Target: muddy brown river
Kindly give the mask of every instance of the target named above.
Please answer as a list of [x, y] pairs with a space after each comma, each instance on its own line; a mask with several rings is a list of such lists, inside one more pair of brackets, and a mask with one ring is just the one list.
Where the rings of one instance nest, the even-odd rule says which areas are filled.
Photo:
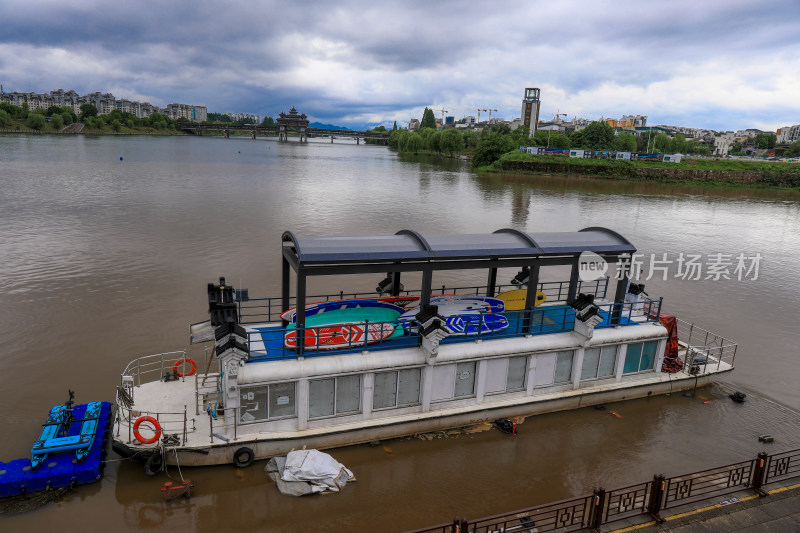
[[[642, 253], [642, 279], [650, 296], [664, 296], [664, 310], [738, 342], [735, 372], [691, 397], [680, 394], [613, 404], [620, 417], [592, 408], [527, 418], [516, 438], [491, 430], [459, 435], [394, 440], [331, 450], [358, 478], [339, 494], [299, 498], [280, 495], [263, 470], [263, 460], [242, 471], [232, 466], [175, 469], [150, 479], [140, 466], [109, 453], [102, 481], [73, 490], [60, 501], [24, 514], [0, 517], [1, 531], [169, 530], [174, 531], [401, 531], [453, 520], [454, 515], [473, 518], [587, 493], [599, 485], [609, 488], [647, 480], [658, 472], [669, 476], [751, 458], [759, 452], [800, 448], [800, 375], [797, 324], [800, 305], [800, 195], [790, 192], [637, 184], [559, 176], [478, 175], [462, 162], [399, 156], [385, 147], [323, 142], [281, 144], [265, 139], [14, 136], [0, 135], [0, 362], [2, 366], [0, 462], [27, 456], [50, 407], [66, 400], [68, 388], [77, 391], [77, 401], [112, 400], [122, 369], [135, 357], [188, 347], [188, 324], [207, 318], [206, 284], [222, 276], [258, 297], [280, 294], [280, 238], [284, 229], [307, 235], [392, 234], [403, 228], [426, 233], [484, 233], [509, 226], [528, 231], [571, 231], [601, 225], [623, 233]], [[159, 491], [164, 482], [184, 475], [197, 484], [192, 499], [163, 502]], [[374, 288], [376, 280], [325, 279], [317, 291]], [[702, 271], [697, 279], [686, 273], [686, 259], [697, 254]], [[748, 393], [748, 403], [736, 404], [726, 398], [734, 389]], [[485, 280], [448, 277], [438, 284], [479, 284]], [[758, 436], [769, 432], [776, 440], [770, 445], [758, 443]]]

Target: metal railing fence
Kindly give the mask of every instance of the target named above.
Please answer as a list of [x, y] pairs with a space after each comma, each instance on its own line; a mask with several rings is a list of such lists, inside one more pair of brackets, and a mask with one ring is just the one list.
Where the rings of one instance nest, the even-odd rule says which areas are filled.
[[669, 478], [656, 474], [652, 481], [609, 490], [598, 488], [591, 494], [526, 508], [493, 516], [471, 520], [456, 518], [452, 522], [415, 530], [407, 533], [486, 533], [529, 532], [544, 533], [554, 531], [563, 532], [585, 530], [599, 531], [600, 526], [622, 520], [644, 515], [649, 515], [658, 522], [664, 522], [659, 513], [663, 510], [706, 500], [744, 490], [751, 490], [763, 497], [767, 495], [763, 488], [768, 483], [800, 477], [800, 448], [770, 455], [763, 452], [753, 459]]
[[[248, 332], [249, 361], [289, 359], [297, 357], [296, 346], [300, 338], [304, 344], [303, 357], [327, 355], [333, 351], [337, 354], [366, 350], [373, 351], [417, 347], [421, 342], [418, 325], [415, 321], [400, 324], [396, 322], [366, 322], [285, 329], [280, 326], [267, 326]], [[455, 321], [457, 327], [443, 340], [441, 344], [489, 339], [495, 339], [573, 331], [575, 324], [575, 313], [569, 306], [539, 306], [532, 310], [508, 311], [499, 314], [484, 312], [450, 316], [448, 320]], [[658, 321], [662, 303], [660, 299], [634, 303], [602, 304], [598, 306], [603, 320], [595, 328], [600, 329], [618, 325], [613, 317], [620, 316], [619, 325], [635, 324]], [[374, 337], [364, 344], [369, 331]]]
[[[282, 310], [282, 297], [249, 297], [238, 302], [239, 322], [244, 325], [279, 321]], [[569, 281], [539, 282], [539, 291], [544, 293], [549, 303], [566, 303], [569, 287]], [[486, 285], [450, 287], [443, 285], [432, 290], [432, 296], [451, 295], [477, 295], [486, 296], [488, 289]], [[337, 293], [310, 295], [305, 298], [307, 303], [360, 298], [377, 298], [376, 292], [347, 292], [341, 291]], [[592, 294], [597, 298], [606, 298], [610, 279], [606, 277], [590, 282], [579, 281], [577, 293]], [[520, 288], [514, 285], [496, 285], [495, 295], [507, 290]], [[400, 292], [400, 296], [416, 296], [420, 295], [420, 290], [405, 290]], [[296, 296], [290, 296], [290, 307], [296, 306]]]
[[678, 339], [686, 348], [684, 369], [688, 372], [694, 365], [705, 374], [709, 366], [714, 367], [719, 371], [722, 362], [733, 366], [738, 345], [733, 341], [681, 319], [677, 319]]

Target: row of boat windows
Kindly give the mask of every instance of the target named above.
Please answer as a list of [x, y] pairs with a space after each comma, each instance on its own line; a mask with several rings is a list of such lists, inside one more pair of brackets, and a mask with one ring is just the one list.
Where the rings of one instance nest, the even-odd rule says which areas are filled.
[[[348, 375], [309, 381], [308, 406], [308, 419], [315, 419], [360, 413], [362, 408], [362, 375]], [[240, 421], [244, 423], [292, 417], [296, 416], [296, 381], [240, 389]], [[411, 368], [373, 374], [372, 410], [381, 410], [419, 405], [421, 401], [421, 368]], [[433, 366], [431, 402], [439, 402], [475, 396], [477, 361]], [[488, 360], [486, 368], [485, 395], [525, 390], [527, 384], [528, 355]], [[574, 351], [562, 351], [550, 356], [540, 355], [534, 376], [534, 388], [573, 382]], [[579, 380], [586, 381], [614, 377], [617, 371], [618, 345], [585, 349]], [[628, 344], [622, 374], [630, 374], [652, 370], [656, 359], [657, 341]]]

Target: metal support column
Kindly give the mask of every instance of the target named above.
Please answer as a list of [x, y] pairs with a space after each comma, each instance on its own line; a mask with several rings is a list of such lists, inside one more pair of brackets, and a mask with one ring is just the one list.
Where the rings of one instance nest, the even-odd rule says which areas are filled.
[[486, 297], [494, 297], [496, 290], [497, 268], [491, 268], [488, 275], [487, 290]]
[[430, 304], [430, 300], [432, 288], [432, 270], [429, 268], [425, 268], [423, 271], [422, 284], [420, 302], [420, 307], [422, 307]]
[[302, 269], [298, 269], [297, 275], [296, 294], [296, 331], [297, 333], [296, 352], [298, 356], [302, 356], [304, 352], [305, 336], [305, 317], [306, 295], [306, 275]]
[[589, 521], [592, 533], [593, 532], [599, 533], [603, 522], [604, 506], [605, 508], [606, 491], [601, 487], [594, 490], [592, 502], [592, 508]]
[[530, 333], [534, 311], [536, 300], [536, 294], [539, 284], [539, 270], [540, 268], [538, 263], [534, 263], [529, 266], [529, 276], [527, 286], [527, 290], [525, 306], [525, 317], [523, 323], [523, 333], [526, 334]]
[[659, 524], [664, 522], [664, 520], [659, 514], [662, 507], [662, 501], [664, 493], [666, 481], [664, 476], [660, 474], [654, 476], [651, 487], [648, 503], [647, 513]]
[[[281, 311], [282, 313], [286, 311], [290, 308], [290, 266], [288, 260], [284, 257], [282, 257], [282, 290]], [[284, 320], [284, 327], [289, 321]]]
[[760, 452], [757, 457], [752, 472], [752, 476], [751, 487], [759, 496], [764, 497], [768, 496], [768, 493], [762, 488], [767, 467], [768, 454], [765, 452]]
[[577, 295], [578, 286], [579, 282], [579, 261], [576, 257], [572, 264], [567, 299], [567, 304], [572, 303], [575, 299]]
[[625, 296], [627, 292], [630, 272], [630, 264], [625, 269], [617, 269], [618, 273], [621, 277], [617, 282], [614, 299], [614, 303], [610, 325], [619, 325], [625, 300]]
[[399, 296], [401, 283], [400, 284], [401, 272], [392, 272], [391, 275], [392, 282], [391, 291], [391, 296]]

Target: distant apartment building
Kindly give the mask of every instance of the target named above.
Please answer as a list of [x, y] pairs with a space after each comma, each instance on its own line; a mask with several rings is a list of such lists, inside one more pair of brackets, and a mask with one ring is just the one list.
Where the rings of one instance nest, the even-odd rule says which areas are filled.
[[76, 113], [80, 112], [81, 98], [74, 90], [66, 91], [59, 89], [54, 91], [50, 91], [49, 96], [53, 103], [50, 105], [55, 105], [60, 107], [69, 106]]
[[778, 129], [776, 133], [777, 138], [777, 142], [781, 144], [789, 144], [800, 140], [800, 125], [795, 125], [793, 126], [789, 126], [783, 127]]
[[605, 122], [614, 129], [634, 131], [637, 127], [646, 127], [647, 120], [647, 116], [637, 115], [623, 115], [621, 119], [605, 119]]
[[408, 130], [411, 131], [419, 130], [420, 126], [420, 120], [415, 118], [409, 119]]
[[205, 122], [207, 119], [207, 110], [206, 106], [198, 106], [185, 104], [173, 103], [167, 105], [165, 109], [165, 114], [170, 118], [174, 120], [184, 118], [194, 122]]
[[714, 136], [713, 155], [726, 156], [730, 150], [735, 141], [736, 134], [731, 131], [718, 133]]
[[155, 113], [161, 112], [158, 107], [146, 102], [131, 101], [126, 99], [115, 100], [115, 109], [124, 112], [130, 113], [134, 115], [138, 118], [146, 118]]
[[73, 90], [67, 91], [59, 89], [48, 93], [26, 93], [20, 92], [0, 93], [0, 102], [6, 102], [21, 107], [25, 102], [30, 110], [46, 109], [52, 106], [70, 106], [74, 112], [79, 113], [81, 104], [93, 104], [97, 109], [99, 115], [108, 114], [115, 110], [130, 113], [139, 118], [146, 118], [157, 112], [168, 116], [173, 119], [184, 118], [199, 122], [207, 121], [207, 110], [205, 106], [198, 106], [183, 104], [171, 104], [163, 110], [147, 102], [140, 102], [123, 99], [116, 99], [112, 93], [95, 92], [80, 96]]
[[635, 125], [633, 120], [617, 119], [605, 119], [605, 122], [610, 126], [615, 129], [628, 130], [635, 130]]
[[477, 120], [475, 116], [467, 116], [463, 118], [465, 124], [468, 126], [473, 126], [477, 124]]
[[108, 114], [115, 110], [115, 97], [110, 93], [93, 92], [82, 97], [85, 101], [84, 103], [88, 103], [95, 106], [99, 115]]
[[754, 137], [760, 133], [766, 133], [763, 131], [758, 129], [752, 128], [740, 130], [735, 133], [735, 136], [741, 138], [747, 138]]
[[633, 128], [640, 127], [647, 127], [647, 116], [637, 115], [623, 115], [620, 121], [629, 122], [633, 122]]

